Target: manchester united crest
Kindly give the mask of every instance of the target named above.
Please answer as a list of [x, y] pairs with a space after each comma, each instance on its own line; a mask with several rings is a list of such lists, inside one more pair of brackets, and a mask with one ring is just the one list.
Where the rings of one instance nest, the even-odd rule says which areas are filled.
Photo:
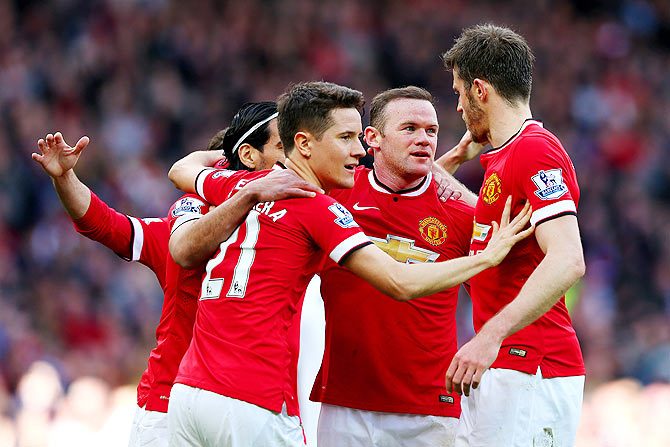
[[482, 188], [481, 197], [484, 202], [488, 205], [490, 205], [499, 199], [502, 191], [500, 177], [494, 172], [487, 178]]
[[436, 246], [443, 244], [447, 237], [447, 227], [435, 217], [427, 217], [420, 221], [419, 226], [419, 231], [424, 240], [430, 244]]

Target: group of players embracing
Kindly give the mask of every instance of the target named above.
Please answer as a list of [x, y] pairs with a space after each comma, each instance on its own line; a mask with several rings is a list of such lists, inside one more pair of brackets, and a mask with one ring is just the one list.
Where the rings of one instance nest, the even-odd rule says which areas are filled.
[[[59, 132], [39, 140], [35, 159], [52, 178], [56, 190], [78, 232], [107, 246], [127, 261], [139, 261], [153, 270], [164, 292], [163, 308], [148, 366], [140, 381], [130, 446], [298, 446], [306, 443], [299, 415], [297, 380], [301, 310], [308, 282], [318, 273], [325, 312], [325, 352], [310, 398], [322, 403], [317, 432], [318, 446], [572, 446], [581, 409], [585, 371], [581, 351], [565, 305], [564, 294], [585, 272], [576, 214], [579, 193], [574, 166], [558, 139], [530, 115], [533, 54], [523, 38], [505, 27], [479, 25], [466, 29], [442, 58], [453, 74], [453, 86], [468, 132], [453, 149], [435, 161], [439, 125], [431, 93], [415, 86], [390, 89], [376, 95], [370, 104], [370, 125], [362, 130], [363, 93], [325, 81], [293, 84], [274, 102], [248, 103], [239, 110], [227, 128], [214, 135], [207, 151], [195, 151], [173, 165], [168, 178], [185, 193], [163, 217], [141, 219], [116, 212], [79, 181], [72, 169], [89, 141], [86, 136], [70, 147]], [[472, 299], [475, 336], [458, 350], [455, 316], [459, 284], [465, 283]], [[493, 147], [479, 156], [486, 173], [478, 198], [450, 175], [460, 164], [478, 155], [487, 143]], [[364, 152], [361, 136], [374, 156], [373, 169], [357, 165]]]

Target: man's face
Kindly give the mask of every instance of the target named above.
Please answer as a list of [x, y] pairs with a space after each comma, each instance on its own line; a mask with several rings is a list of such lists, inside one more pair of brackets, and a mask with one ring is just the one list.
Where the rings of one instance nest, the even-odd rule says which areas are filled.
[[402, 98], [393, 100], [387, 104], [384, 110], [385, 121], [382, 128], [372, 132], [366, 129], [366, 136], [368, 144], [375, 149], [375, 169], [400, 178], [408, 183], [425, 176], [430, 172], [436, 151], [439, 126], [435, 109], [428, 100]]
[[359, 160], [365, 153], [359, 139], [362, 133], [361, 116], [356, 108], [336, 108], [329, 113], [334, 122], [323, 134], [319, 141], [314, 138], [310, 141], [311, 153], [310, 164], [312, 169], [319, 181], [321, 187], [327, 192], [333, 189], [344, 189], [353, 187], [354, 181], [354, 172]]
[[466, 90], [464, 81], [458, 76], [457, 71], [453, 69], [453, 90], [459, 96], [458, 100], [457, 111], [461, 113], [467, 128], [470, 132], [475, 143], [488, 143], [488, 136], [489, 128], [487, 118], [477, 98], [472, 93], [474, 85]]
[[268, 127], [270, 134], [268, 141], [262, 146], [262, 152], [259, 153], [259, 162], [256, 170], [270, 169], [277, 161], [284, 162], [285, 156], [282, 144], [278, 134], [277, 123], [277, 119], [275, 118], [269, 122]]

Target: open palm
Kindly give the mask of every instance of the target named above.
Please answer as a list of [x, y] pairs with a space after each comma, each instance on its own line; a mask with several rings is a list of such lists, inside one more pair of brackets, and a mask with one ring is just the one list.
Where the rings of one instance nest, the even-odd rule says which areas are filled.
[[90, 139], [86, 136], [82, 136], [74, 147], [69, 146], [65, 141], [61, 133], [57, 132], [55, 135], [49, 134], [43, 139], [38, 140], [38, 144], [41, 154], [33, 153], [32, 158], [42, 166], [49, 176], [54, 177], [62, 176], [66, 172], [75, 166], [83, 149], [88, 145]]

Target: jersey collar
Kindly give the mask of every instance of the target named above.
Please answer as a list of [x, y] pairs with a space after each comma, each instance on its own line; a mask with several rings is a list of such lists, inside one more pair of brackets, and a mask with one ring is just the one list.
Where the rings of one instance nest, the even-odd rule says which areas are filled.
[[417, 186], [407, 189], [396, 191], [379, 181], [375, 173], [374, 169], [371, 169], [368, 175], [368, 180], [373, 189], [384, 194], [389, 194], [402, 195], [408, 197], [414, 197], [423, 194], [429, 187], [432, 180], [432, 172], [429, 172]]
[[489, 150], [483, 153], [487, 155], [492, 154], [498, 153], [497, 152], [501, 151], [507, 147], [522, 134], [525, 129], [529, 126], [534, 124], [543, 127], [542, 121], [536, 119], [530, 118], [525, 120], [520, 129], [513, 135], [504, 143], [500, 146], [496, 148], [489, 149]]

